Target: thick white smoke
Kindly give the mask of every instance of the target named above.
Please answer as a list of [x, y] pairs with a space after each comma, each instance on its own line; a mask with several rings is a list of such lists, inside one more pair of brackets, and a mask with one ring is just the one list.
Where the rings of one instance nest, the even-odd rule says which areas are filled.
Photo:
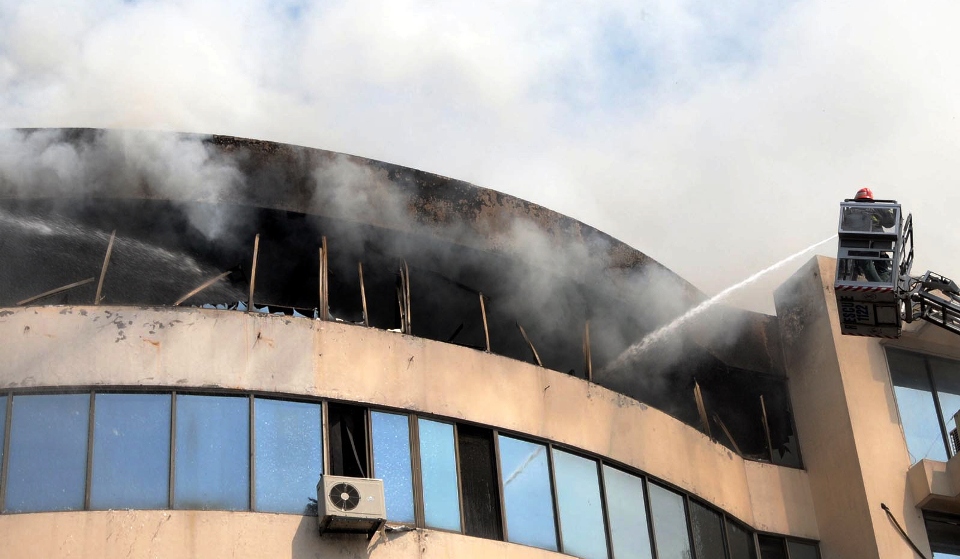
[[[835, 231], [837, 202], [867, 184], [880, 196], [899, 199], [916, 215], [918, 268], [931, 267], [955, 279], [960, 236], [948, 214], [960, 201], [960, 170], [952, 162], [960, 137], [955, 121], [960, 113], [960, 69], [950, 58], [960, 42], [951, 26], [960, 7], [937, 0], [909, 6], [887, 1], [713, 2], [497, 2], [472, 5], [368, 0], [323, 2], [247, 0], [196, 3], [167, 1], [82, 3], [39, 0], [28, 2], [0, 1], [0, 127], [92, 126], [220, 133], [302, 144], [371, 157], [451, 176], [528, 199], [592, 224], [649, 254], [712, 294], [755, 270]], [[769, 286], [740, 303], [771, 311]], [[70, 170], [70, 154], [49, 153], [58, 174]]]

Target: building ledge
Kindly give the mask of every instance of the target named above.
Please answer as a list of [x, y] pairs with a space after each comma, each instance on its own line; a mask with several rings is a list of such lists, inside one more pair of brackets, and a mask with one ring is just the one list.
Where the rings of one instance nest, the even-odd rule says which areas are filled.
[[916, 506], [922, 509], [927, 510], [960, 514], [960, 457], [954, 456], [947, 462], [925, 459], [919, 461], [910, 468], [907, 474], [907, 484], [912, 492]]

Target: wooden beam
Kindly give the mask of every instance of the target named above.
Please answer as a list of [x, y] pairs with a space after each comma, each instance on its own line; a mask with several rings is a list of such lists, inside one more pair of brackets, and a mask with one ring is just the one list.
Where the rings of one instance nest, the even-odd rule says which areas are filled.
[[487, 315], [485, 305], [485, 298], [482, 292], [479, 295], [480, 305], [483, 323], [485, 338], [485, 351], [489, 353], [491, 350], [490, 338], [489, 331]]
[[586, 379], [591, 383], [593, 380], [592, 357], [590, 335], [590, 320], [585, 320], [584, 341], [583, 343], [584, 347], [585, 369]]
[[762, 421], [765, 434], [771, 462], [773, 461], [773, 449], [768, 420], [767, 413], [764, 400], [763, 395], [760, 395], [760, 400], [762, 415]]
[[247, 311], [254, 312], [254, 299], [256, 275], [257, 269], [259, 249], [260, 234], [256, 234], [255, 238], [250, 281], [249, 289], [248, 306]]
[[86, 279], [53, 289], [32, 297], [23, 300], [16, 303], [17, 306], [25, 305], [40, 299], [66, 291], [92, 282], [97, 278], [91, 277]]
[[701, 422], [707, 434], [710, 438], [713, 438], [710, 427], [708, 418], [706, 412], [702, 394], [700, 387], [696, 379], [694, 382], [694, 394], [697, 407]]
[[532, 342], [523, 328], [517, 321], [516, 324], [523, 338], [526, 342], [531, 350], [536, 362], [539, 366], [543, 367], [542, 362]]
[[716, 413], [713, 416], [714, 421], [718, 424], [725, 435], [733, 446], [738, 455], [743, 456], [742, 452], [734, 439], [728, 429]]
[[323, 320], [329, 320], [330, 316], [329, 307], [330, 307], [329, 292], [329, 251], [326, 236], [322, 236], [321, 241], [323, 253], [323, 275], [322, 279], [323, 283], [323, 297], [325, 304], [323, 310]]
[[398, 304], [399, 308], [400, 322], [400, 329], [401, 333], [407, 333], [405, 329], [406, 327], [406, 323], [404, 314], [405, 312], [404, 308], [403, 295], [404, 292], [402, 286], [402, 271], [401, 273], [400, 285], [395, 285], [396, 291]]
[[94, 305], [99, 305], [101, 300], [101, 295], [106, 273], [112, 253], [113, 245], [115, 240], [116, 230], [114, 230], [111, 234], [108, 244], [101, 270], [101, 271], [95, 297]]
[[329, 306], [328, 293], [328, 250], [326, 236], [321, 236], [321, 246], [319, 250], [319, 312], [318, 316], [320, 320], [324, 321], [328, 320], [329, 316], [328, 310]]
[[410, 275], [407, 261], [403, 260], [403, 267], [405, 278], [405, 291], [406, 319], [407, 333], [412, 335], [412, 324], [411, 301]]
[[370, 326], [368, 313], [367, 306], [367, 301], [365, 293], [365, 287], [363, 275], [363, 271], [362, 262], [358, 262], [358, 270], [363, 316], [363, 321], [365, 326], [368, 327]]
[[173, 306], [178, 306], [188, 299], [199, 293], [212, 285], [218, 281], [228, 276], [233, 271], [227, 271], [209, 279], [196, 288], [186, 294], [173, 303]]

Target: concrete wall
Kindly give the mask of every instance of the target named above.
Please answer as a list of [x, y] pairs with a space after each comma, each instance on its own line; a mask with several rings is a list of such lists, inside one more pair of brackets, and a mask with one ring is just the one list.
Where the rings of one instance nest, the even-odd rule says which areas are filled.
[[253, 513], [199, 511], [144, 511], [63, 512], [10, 515], [0, 516], [0, 539], [3, 543], [3, 557], [11, 559], [58, 558], [76, 557], [105, 559], [136, 558], [202, 558], [299, 559], [314, 558], [335, 559], [383, 558], [400, 559], [453, 559], [462, 557], [520, 559], [547, 559], [565, 557], [560, 554], [531, 547], [435, 531], [418, 530], [400, 533], [381, 533], [368, 542], [363, 535], [319, 535], [315, 517]]
[[914, 553], [880, 506], [887, 505], [915, 543], [930, 556], [920, 510], [916, 508], [906, 479], [910, 463], [882, 345], [877, 339], [840, 335], [833, 284], [835, 260], [819, 257], [808, 263], [776, 292], [776, 301], [790, 390], [802, 453], [807, 470], [819, 525], [823, 559], [912, 557]]
[[0, 387], [13, 388], [76, 385], [132, 385], [182, 388], [217, 387], [317, 396], [398, 408], [474, 422], [563, 443], [634, 467], [691, 492], [759, 530], [819, 539], [807, 472], [745, 461], [696, 430], [655, 409], [581, 379], [487, 353], [400, 334], [335, 323], [239, 312], [191, 309], [112, 307], [38, 307], [0, 310], [0, 339], [4, 340], [4, 358], [0, 363]]

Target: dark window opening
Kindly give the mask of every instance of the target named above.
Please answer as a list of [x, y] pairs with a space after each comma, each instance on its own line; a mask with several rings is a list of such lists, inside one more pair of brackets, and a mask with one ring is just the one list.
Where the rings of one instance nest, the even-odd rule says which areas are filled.
[[760, 551], [760, 555], [761, 559], [787, 559], [787, 554], [785, 544], [785, 540], [781, 537], [758, 535], [758, 540]]
[[960, 516], [924, 511], [924, 522], [931, 549], [935, 557], [960, 555]]
[[368, 456], [366, 413], [364, 408], [355, 406], [340, 404], [329, 404], [328, 409], [329, 437], [329, 473], [336, 476], [357, 477], [369, 477], [370, 470]]
[[457, 425], [457, 434], [463, 503], [464, 533], [471, 536], [499, 540], [503, 540], [503, 535], [497, 471], [493, 435], [492, 430], [463, 425]]
[[727, 529], [727, 538], [731, 559], [757, 559], [757, 553], [752, 534], [749, 529], [737, 523], [727, 519], [726, 525]]

